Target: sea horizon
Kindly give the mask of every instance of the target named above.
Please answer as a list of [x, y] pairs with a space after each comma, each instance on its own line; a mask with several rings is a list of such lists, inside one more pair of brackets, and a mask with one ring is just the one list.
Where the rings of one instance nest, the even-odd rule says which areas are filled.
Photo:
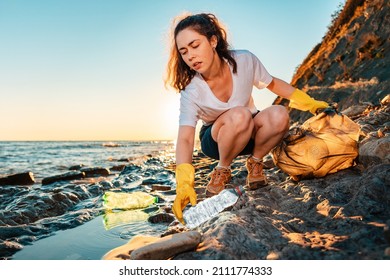
[[144, 140], [1, 140], [0, 138], [0, 142], [164, 142], [175, 141], [175, 139], [164, 139]]

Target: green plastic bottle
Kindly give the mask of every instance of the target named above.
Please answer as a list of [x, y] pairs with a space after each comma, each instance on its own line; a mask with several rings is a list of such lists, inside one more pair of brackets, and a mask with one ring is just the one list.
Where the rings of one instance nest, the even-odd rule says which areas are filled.
[[103, 206], [107, 209], [111, 210], [116, 209], [134, 209], [145, 208], [149, 206], [154, 203], [158, 202], [158, 197], [155, 197], [147, 193], [139, 191], [137, 192], [127, 193], [107, 191], [103, 196]]

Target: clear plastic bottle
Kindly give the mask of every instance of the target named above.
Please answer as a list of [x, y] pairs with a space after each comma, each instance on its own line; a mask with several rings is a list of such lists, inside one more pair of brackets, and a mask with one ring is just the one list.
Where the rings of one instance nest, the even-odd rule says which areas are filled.
[[196, 227], [215, 216], [226, 208], [235, 204], [240, 196], [245, 192], [243, 186], [240, 186], [233, 189], [226, 189], [221, 192], [217, 195], [211, 197], [202, 201], [195, 206], [190, 208], [183, 213], [183, 218], [188, 228], [192, 229]]
[[134, 209], [143, 208], [147, 207], [156, 202], [158, 202], [158, 197], [155, 197], [147, 193], [138, 191], [138, 192], [127, 193], [107, 191], [103, 196], [103, 206], [107, 209]]

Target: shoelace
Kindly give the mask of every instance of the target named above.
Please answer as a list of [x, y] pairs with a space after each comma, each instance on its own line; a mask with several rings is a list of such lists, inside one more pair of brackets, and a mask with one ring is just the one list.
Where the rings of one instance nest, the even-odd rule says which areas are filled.
[[256, 176], [256, 175], [260, 175], [262, 174], [263, 166], [262, 167], [263, 162], [262, 161], [258, 161], [252, 160], [254, 161], [250, 164], [251, 170], [250, 170], [252, 174]]
[[227, 176], [229, 171], [224, 169], [215, 169], [213, 173], [212, 174], [212, 179], [215, 184], [219, 184], [225, 177], [225, 180]]

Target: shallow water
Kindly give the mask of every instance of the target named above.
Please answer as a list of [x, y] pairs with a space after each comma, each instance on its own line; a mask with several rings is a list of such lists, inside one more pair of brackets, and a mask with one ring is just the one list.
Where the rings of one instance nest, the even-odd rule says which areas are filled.
[[[174, 146], [172, 142], [164, 141], [153, 142], [0, 142], [0, 176], [32, 171], [37, 183], [27, 186], [0, 186], [0, 258], [23, 259], [100, 259], [107, 251], [125, 243], [134, 235], [157, 235], [163, 232], [168, 224], [153, 224], [147, 221], [148, 217], [161, 211], [160, 207], [164, 206], [172, 200], [172, 193], [152, 193], [162, 198], [161, 203], [144, 210], [120, 211], [116, 213], [107, 213], [102, 204], [102, 197], [105, 191], [127, 192], [140, 191], [150, 192], [150, 186], [154, 184], [173, 186], [174, 182], [173, 172], [166, 170], [165, 165], [169, 165], [173, 157]], [[108, 178], [100, 176], [78, 180], [56, 182], [45, 186], [40, 183], [43, 178], [68, 172], [70, 167], [81, 164], [87, 167], [100, 167], [109, 168], [120, 165], [128, 166], [122, 172], [114, 170]]]
[[132, 222], [107, 230], [104, 228], [103, 216], [99, 216], [78, 227], [62, 231], [58, 231], [52, 236], [38, 240], [31, 245], [25, 247], [14, 255], [12, 259], [19, 260], [99, 260], [109, 251], [114, 248], [122, 245], [126, 243], [133, 237], [139, 234], [156, 236], [166, 228], [166, 225], [158, 224], [151, 224], [144, 221], [138, 221]]

